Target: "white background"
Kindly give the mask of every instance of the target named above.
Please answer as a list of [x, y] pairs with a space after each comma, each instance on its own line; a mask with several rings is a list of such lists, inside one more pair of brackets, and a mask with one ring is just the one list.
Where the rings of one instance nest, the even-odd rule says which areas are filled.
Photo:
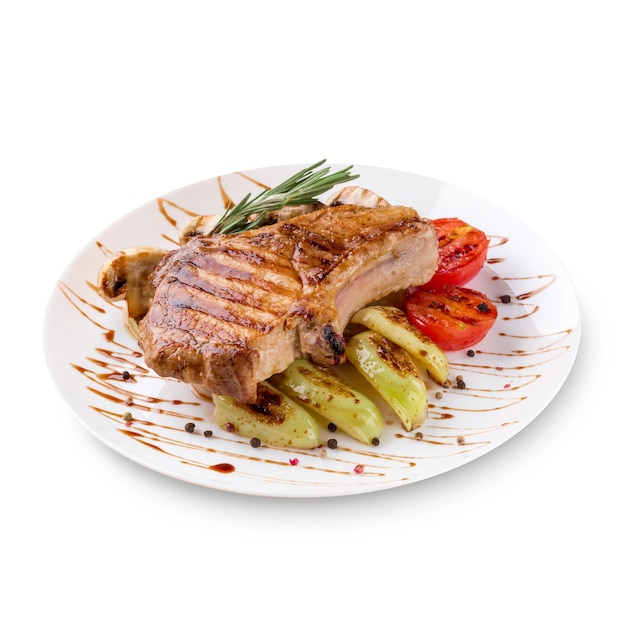
[[[617, 1], [340, 2], [289, 3], [277, 2], [58, 2], [3, 3], [0, 13], [0, 200], [3, 206], [2, 383], [0, 562], [0, 622], [9, 623], [165, 624], [246, 623], [255, 618], [278, 624], [411, 622], [429, 624], [624, 623], [624, 494], [626, 429], [622, 374], [625, 343], [621, 306], [626, 167], [625, 26]], [[517, 437], [473, 463], [425, 482], [368, 495], [312, 500], [270, 499], [218, 492], [169, 479], [128, 461], [92, 437], [68, 411], [50, 380], [42, 355], [42, 319], [54, 282], [81, 247], [116, 218], [165, 192], [222, 173], [284, 163], [311, 163], [320, 159], [401, 169], [443, 180], [485, 197], [523, 219], [544, 238], [566, 265], [579, 295], [583, 326], [582, 344], [571, 376], [550, 406]]]

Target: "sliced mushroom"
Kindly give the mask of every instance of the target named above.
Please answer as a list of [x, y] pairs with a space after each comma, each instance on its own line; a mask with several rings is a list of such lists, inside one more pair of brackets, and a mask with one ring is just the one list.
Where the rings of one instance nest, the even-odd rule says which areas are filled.
[[210, 235], [210, 232], [217, 222], [220, 216], [214, 215], [201, 215], [193, 218], [182, 227], [179, 232], [179, 241], [181, 245], [183, 245], [193, 238], [200, 236], [206, 236]]
[[153, 295], [153, 290], [150, 278], [152, 271], [168, 251], [164, 249], [149, 247], [133, 247], [118, 252], [107, 260], [99, 269], [97, 281], [97, 287], [100, 295], [108, 301], [126, 300], [129, 318], [137, 321], [145, 315], [151, 303]]
[[328, 206], [347, 205], [354, 205], [372, 208], [379, 208], [391, 206], [389, 202], [377, 194], [365, 188], [357, 186], [347, 186], [340, 189], [325, 201]]

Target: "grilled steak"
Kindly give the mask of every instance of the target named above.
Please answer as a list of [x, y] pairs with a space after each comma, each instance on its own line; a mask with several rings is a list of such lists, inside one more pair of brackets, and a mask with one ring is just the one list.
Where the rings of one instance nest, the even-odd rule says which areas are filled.
[[305, 356], [322, 365], [333, 365], [344, 361], [344, 329], [356, 310], [393, 292], [429, 281], [438, 263], [437, 238], [432, 224], [408, 207], [369, 208], [351, 205], [329, 206], [282, 222], [238, 234], [194, 237], [177, 250], [169, 252], [156, 267], [153, 276], [154, 295], [151, 306], [141, 322], [139, 340], [147, 364], [158, 374], [184, 380], [203, 394], [225, 394], [247, 403], [255, 401], [257, 383], [283, 370], [297, 357]]

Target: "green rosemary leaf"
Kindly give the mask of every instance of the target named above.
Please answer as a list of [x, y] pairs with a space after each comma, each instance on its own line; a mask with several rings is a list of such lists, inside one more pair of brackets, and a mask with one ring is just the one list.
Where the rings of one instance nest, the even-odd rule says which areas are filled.
[[300, 171], [274, 187], [263, 191], [253, 198], [248, 194], [234, 206], [228, 209], [213, 228], [210, 234], [233, 234], [256, 228], [264, 224], [267, 212], [278, 210], [289, 205], [316, 204], [319, 196], [338, 184], [346, 183], [360, 176], [350, 172], [352, 165], [330, 174], [330, 167], [320, 167], [325, 163], [325, 159]]

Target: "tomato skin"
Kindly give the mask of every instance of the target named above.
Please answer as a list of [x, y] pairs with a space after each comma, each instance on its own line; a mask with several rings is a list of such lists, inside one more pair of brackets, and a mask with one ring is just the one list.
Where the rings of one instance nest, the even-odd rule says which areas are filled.
[[484, 232], [472, 226], [458, 218], [440, 218], [432, 220], [438, 239], [439, 264], [437, 270], [432, 278], [425, 286], [426, 288], [437, 287], [447, 284], [462, 286], [466, 284], [476, 276], [486, 261], [489, 244], [489, 240]]
[[406, 303], [406, 314], [411, 323], [418, 328], [444, 351], [455, 351], [469, 348], [482, 340], [493, 326], [497, 318], [497, 308], [482, 292], [454, 285], [445, 285], [441, 287], [426, 289], [420, 287], [409, 294]]

